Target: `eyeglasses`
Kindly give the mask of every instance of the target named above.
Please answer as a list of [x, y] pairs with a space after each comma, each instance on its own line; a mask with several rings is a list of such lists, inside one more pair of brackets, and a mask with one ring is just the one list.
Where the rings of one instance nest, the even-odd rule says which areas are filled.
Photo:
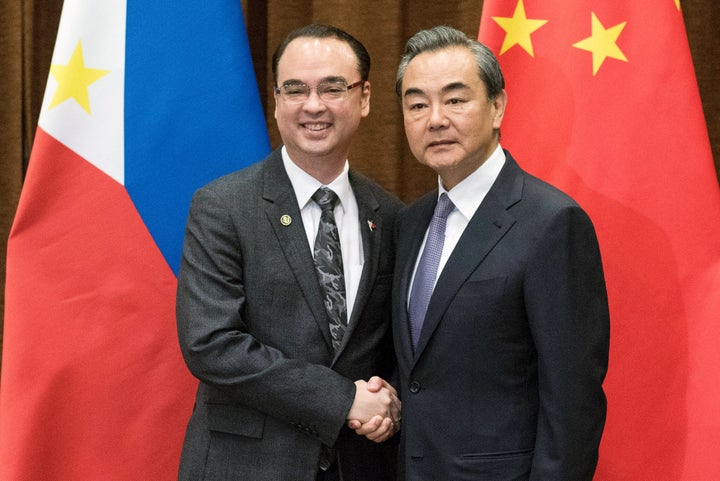
[[279, 87], [274, 88], [275, 94], [279, 94], [287, 103], [300, 103], [305, 101], [309, 98], [311, 90], [315, 89], [320, 99], [325, 102], [332, 102], [341, 101], [347, 99], [350, 90], [365, 83], [361, 80], [349, 85], [343, 80], [325, 80], [318, 83], [316, 87], [311, 87], [304, 83], [295, 82], [285, 83]]

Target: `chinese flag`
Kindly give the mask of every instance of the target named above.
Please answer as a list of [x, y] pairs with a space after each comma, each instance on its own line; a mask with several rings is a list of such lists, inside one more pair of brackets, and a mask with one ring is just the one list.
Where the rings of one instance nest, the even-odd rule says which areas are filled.
[[720, 475], [720, 195], [679, 0], [484, 0], [479, 39], [495, 52], [505, 73], [509, 102], [502, 128], [502, 142], [526, 169], [572, 195], [588, 212], [596, 227], [602, 252], [611, 310], [611, 341], [609, 371], [605, 384], [608, 401], [608, 416], [601, 447], [596, 479], [610, 481], [711, 481]]
[[262, 158], [269, 147], [239, 1], [235, 0], [65, 0], [40, 118], [25, 183], [8, 242], [4, 345], [0, 394], [0, 481], [175, 481], [184, 431], [191, 412], [196, 384], [182, 361], [175, 326], [175, 290], [186, 216], [193, 191], [211, 179]]

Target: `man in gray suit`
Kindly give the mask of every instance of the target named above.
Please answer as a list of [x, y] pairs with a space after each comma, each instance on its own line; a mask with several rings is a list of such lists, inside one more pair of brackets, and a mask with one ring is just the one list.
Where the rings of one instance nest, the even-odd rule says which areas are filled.
[[[390, 294], [394, 257], [393, 228], [400, 201], [360, 174], [347, 169], [349, 146], [362, 118], [370, 112], [369, 56], [362, 44], [342, 30], [327, 25], [310, 25], [290, 33], [274, 54], [275, 116], [284, 145], [259, 163], [210, 183], [194, 195], [188, 219], [177, 293], [177, 319], [180, 345], [189, 370], [200, 380], [195, 406], [186, 433], [179, 473], [180, 480], [316, 481], [344, 480], [375, 481], [390, 479], [383, 442], [395, 432], [400, 406], [394, 389], [385, 380], [392, 374], [395, 362], [390, 333]], [[346, 426], [349, 419], [363, 424], [364, 438]], [[327, 212], [320, 207], [324, 201], [316, 193], [337, 201]]]
[[606, 413], [606, 401], [602, 386], [608, 363], [609, 323], [608, 304], [598, 243], [590, 218], [571, 198], [521, 169], [510, 154], [499, 146], [500, 128], [507, 102], [503, 77], [496, 59], [490, 50], [451, 27], [438, 27], [418, 33], [409, 40], [398, 70], [397, 83], [409, 146], [418, 160], [438, 173], [438, 188], [399, 214], [396, 272], [393, 294], [393, 324], [403, 407], [401, 446], [402, 468], [408, 481], [468, 480], [503, 481], [590, 481], [595, 470]]

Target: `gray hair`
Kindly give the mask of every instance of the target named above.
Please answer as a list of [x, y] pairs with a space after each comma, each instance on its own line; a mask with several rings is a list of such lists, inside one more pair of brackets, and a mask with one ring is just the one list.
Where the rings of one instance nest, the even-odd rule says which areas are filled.
[[408, 65], [416, 56], [424, 52], [436, 51], [453, 47], [463, 47], [468, 49], [474, 57], [478, 68], [479, 77], [486, 86], [488, 100], [494, 100], [499, 93], [504, 89], [505, 85], [503, 75], [496, 57], [489, 48], [476, 40], [469, 38], [462, 32], [454, 28], [443, 25], [420, 31], [411, 37], [406, 44], [405, 49], [398, 68], [396, 79], [396, 94], [401, 98], [402, 81]]

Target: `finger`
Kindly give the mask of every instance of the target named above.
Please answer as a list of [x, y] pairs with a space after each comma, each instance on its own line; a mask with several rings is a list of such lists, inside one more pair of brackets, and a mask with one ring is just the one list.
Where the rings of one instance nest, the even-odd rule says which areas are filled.
[[347, 424], [350, 429], [355, 430], [359, 429], [362, 425], [362, 423], [358, 420], [349, 420]]
[[382, 425], [372, 432], [367, 434], [366, 437], [368, 439], [375, 442], [381, 442], [387, 439], [392, 431], [392, 422], [383, 421]]
[[401, 418], [401, 412], [402, 410], [400, 401], [396, 401], [398, 402], [392, 404], [390, 410], [392, 420], [397, 421]]
[[369, 382], [380, 382], [380, 386], [387, 389], [393, 396], [393, 397], [397, 397], [397, 392], [395, 388], [389, 383], [385, 380], [378, 376], [373, 376]]
[[384, 382], [381, 377], [376, 376], [372, 376], [374, 377], [371, 377], [367, 384], [367, 389], [372, 392], [378, 392], [382, 389]]
[[358, 428], [355, 429], [355, 433], [364, 437], [382, 427], [384, 417], [377, 415], [372, 418], [368, 422], [363, 424]]
[[384, 418], [382, 424], [374, 431], [365, 436], [370, 440], [376, 442], [382, 442], [388, 439], [394, 432], [394, 424], [390, 418]]

